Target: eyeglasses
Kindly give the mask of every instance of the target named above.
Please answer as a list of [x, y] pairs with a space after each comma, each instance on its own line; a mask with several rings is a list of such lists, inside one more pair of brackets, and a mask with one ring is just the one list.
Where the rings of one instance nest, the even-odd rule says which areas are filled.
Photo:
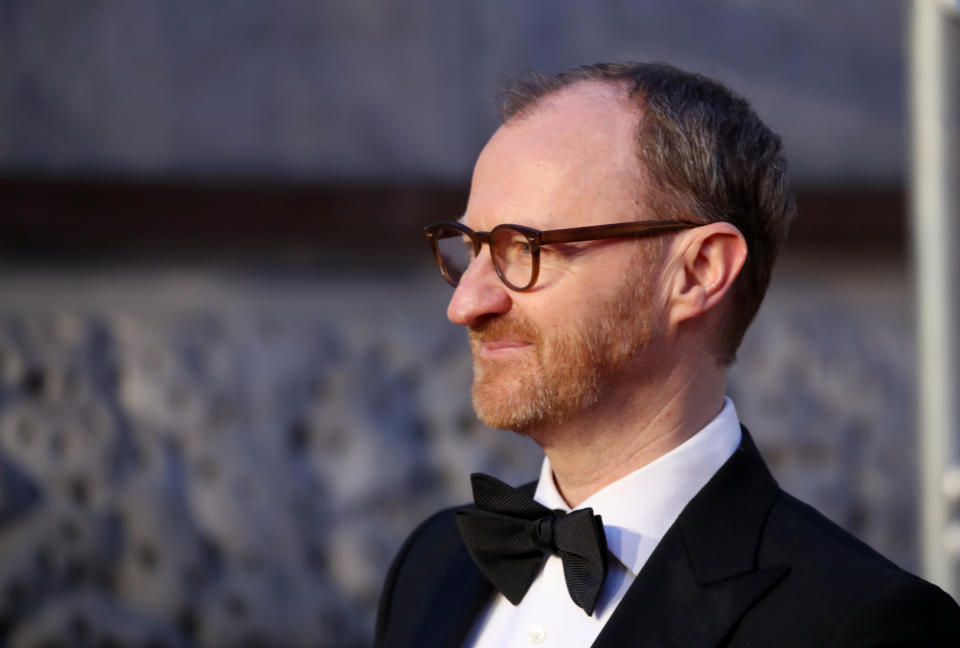
[[492, 262], [498, 275], [505, 285], [516, 291], [524, 291], [533, 288], [539, 275], [541, 246], [545, 245], [616, 238], [640, 237], [696, 227], [702, 224], [685, 221], [633, 221], [612, 224], [541, 231], [519, 225], [507, 224], [498, 225], [488, 232], [476, 232], [459, 222], [444, 222], [427, 226], [423, 231], [432, 248], [435, 260], [445, 281], [455, 287], [473, 259], [480, 254], [482, 243], [490, 246]]

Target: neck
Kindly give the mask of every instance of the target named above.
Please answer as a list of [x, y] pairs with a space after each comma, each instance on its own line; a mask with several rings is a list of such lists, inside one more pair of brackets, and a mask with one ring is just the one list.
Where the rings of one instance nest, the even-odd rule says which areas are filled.
[[639, 385], [633, 383], [612, 391], [608, 398], [559, 426], [530, 432], [530, 436], [540, 444], [551, 463], [556, 484], [560, 493], [571, 507], [575, 507], [604, 487], [644, 466], [685, 442], [717, 415], [723, 407], [725, 388], [725, 370], [715, 366], [698, 368], [694, 372], [684, 371]]

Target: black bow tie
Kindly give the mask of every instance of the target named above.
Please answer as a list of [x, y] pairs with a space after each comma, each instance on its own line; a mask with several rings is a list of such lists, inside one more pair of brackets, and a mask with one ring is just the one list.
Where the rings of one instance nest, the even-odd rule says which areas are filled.
[[514, 606], [521, 601], [535, 577], [545, 554], [552, 553], [561, 558], [568, 590], [574, 603], [592, 615], [606, 573], [607, 563], [607, 549], [601, 518], [589, 508], [567, 513], [561, 510], [551, 510], [497, 479], [481, 473], [473, 473], [471, 480], [476, 508], [457, 511], [457, 522], [462, 537], [474, 561], [481, 571]]

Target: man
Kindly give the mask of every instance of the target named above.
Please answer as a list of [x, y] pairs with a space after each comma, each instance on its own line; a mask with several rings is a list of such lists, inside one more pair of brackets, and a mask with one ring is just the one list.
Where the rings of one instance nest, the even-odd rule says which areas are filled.
[[422, 524], [403, 546], [388, 576], [378, 615], [377, 646], [858, 646], [901, 645], [960, 646], [960, 608], [938, 588], [904, 572], [806, 506], [778, 489], [725, 393], [725, 373], [768, 285], [770, 272], [795, 210], [779, 142], [743, 100], [709, 79], [656, 64], [600, 64], [549, 77], [531, 75], [505, 92], [504, 123], [484, 148], [475, 167], [467, 209], [461, 221], [426, 228], [442, 275], [456, 287], [446, 314], [468, 329], [474, 364], [473, 404], [482, 422], [532, 437], [546, 452], [539, 482], [518, 492], [485, 475], [473, 476], [476, 508], [440, 512]]

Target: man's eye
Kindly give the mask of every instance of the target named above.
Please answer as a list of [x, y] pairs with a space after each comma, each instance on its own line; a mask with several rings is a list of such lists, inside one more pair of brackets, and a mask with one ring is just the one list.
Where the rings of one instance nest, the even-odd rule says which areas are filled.
[[508, 258], [517, 259], [530, 256], [531, 251], [531, 247], [528, 242], [521, 240], [516, 240], [510, 242], [506, 249], [506, 254]]

